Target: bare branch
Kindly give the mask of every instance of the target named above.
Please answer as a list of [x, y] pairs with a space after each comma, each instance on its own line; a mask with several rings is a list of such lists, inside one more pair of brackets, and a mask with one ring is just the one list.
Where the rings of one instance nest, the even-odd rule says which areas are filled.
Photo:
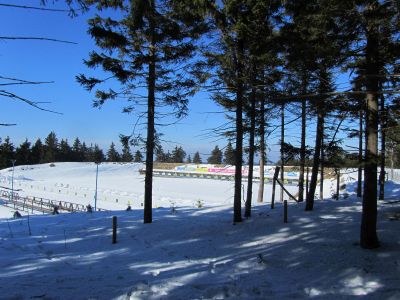
[[25, 98], [19, 96], [10, 92], [4, 90], [0, 90], [0, 96], [2, 96], [10, 98], [19, 100], [26, 103], [31, 106], [36, 108], [40, 110], [49, 112], [62, 115], [62, 113], [46, 109], [39, 106], [38, 107], [38, 102], [35, 102]]
[[50, 38], [40, 37], [12, 37], [0, 36], [0, 40], [34, 40], [49, 41], [62, 43], [73, 44], [77, 44], [79, 43], [68, 41], [62, 40]]
[[48, 82], [43, 82], [29, 81], [21, 79], [16, 78], [12, 78], [8, 77], [0, 76], [0, 80], [1, 79], [12, 81], [16, 81], [21, 83], [34, 84], [50, 83], [54, 83], [54, 81]]
[[58, 12], [70, 12], [70, 10], [58, 9], [53, 9], [41, 7], [28, 6], [22, 5], [10, 4], [4, 3], [0, 3], [0, 6], [14, 8], [24, 9], [39, 10], [43, 11]]

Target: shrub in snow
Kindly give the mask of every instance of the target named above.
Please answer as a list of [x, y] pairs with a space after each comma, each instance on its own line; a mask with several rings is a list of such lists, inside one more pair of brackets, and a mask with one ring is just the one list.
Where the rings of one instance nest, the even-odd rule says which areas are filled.
[[53, 167], [57, 166], [53, 163], [52, 163], [48, 166]]

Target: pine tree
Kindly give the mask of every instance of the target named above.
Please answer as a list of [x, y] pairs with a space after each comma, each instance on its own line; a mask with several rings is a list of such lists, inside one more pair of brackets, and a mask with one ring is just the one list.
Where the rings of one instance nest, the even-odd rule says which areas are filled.
[[188, 163], [192, 163], [192, 160], [190, 155], [189, 154], [186, 162]]
[[123, 146], [122, 150], [121, 161], [124, 162], [131, 162], [133, 161], [133, 157], [130, 151], [129, 143], [129, 139], [125, 138], [121, 138], [122, 148]]
[[[194, 52], [193, 38], [199, 35], [198, 19], [188, 7], [181, 5], [179, 1], [154, 0], [142, 1], [109, 1], [94, 0], [89, 2], [97, 5], [97, 9], [113, 8], [119, 11], [120, 19], [108, 17], [103, 18], [98, 15], [89, 21], [89, 32], [96, 42], [97, 46], [105, 51], [100, 53], [92, 52], [86, 63], [89, 68], [100, 66], [121, 84], [121, 91], [110, 89], [106, 91], [97, 90], [95, 106], [101, 106], [108, 100], [117, 98], [121, 96], [137, 102], [144, 97], [136, 97], [136, 86], [147, 85], [147, 120], [145, 188], [144, 199], [144, 223], [152, 223], [152, 195], [153, 159], [155, 144], [155, 110], [159, 104], [171, 106], [178, 119], [187, 113], [187, 99], [193, 94], [195, 82], [188, 76], [187, 68], [179, 67], [175, 65], [189, 62]], [[90, 91], [98, 84], [106, 81], [81, 75], [76, 79]], [[127, 106], [124, 111], [129, 112], [133, 110], [133, 106]]]
[[224, 163], [228, 165], [234, 165], [235, 163], [235, 155], [234, 150], [232, 146], [231, 142], [228, 142], [228, 143], [225, 149], [224, 154]]
[[92, 161], [96, 163], [100, 163], [105, 161], [105, 156], [102, 149], [96, 144], [92, 147], [91, 148], [91, 161]]
[[2, 144], [0, 146], [0, 169], [6, 168], [12, 166], [12, 160], [15, 159], [15, 155], [14, 146], [11, 142], [9, 137], [7, 136], [4, 140]]
[[82, 156], [82, 162], [90, 162], [94, 161], [92, 159], [91, 147], [89, 148], [87, 147], [85, 142], [82, 142], [82, 143], [81, 147], [80, 152]]
[[32, 145], [30, 162], [32, 164], [38, 164], [43, 163], [44, 157], [44, 147], [42, 142], [40, 138], [39, 139], [38, 138], [33, 146]]
[[202, 160], [198, 151], [194, 154], [193, 159], [193, 163], [196, 164], [201, 164], [202, 162]]
[[72, 149], [68, 143], [68, 140], [66, 140], [62, 139], [59, 145], [59, 150], [57, 153], [57, 161], [67, 162], [72, 161], [73, 161], [73, 158]]
[[107, 152], [107, 161], [112, 162], [116, 162], [120, 161], [120, 156], [119, 154], [115, 148], [115, 144], [112, 142], [108, 151]]
[[54, 132], [50, 132], [48, 136], [47, 136], [45, 140], [44, 151], [44, 162], [48, 163], [49, 162], [55, 162], [56, 160], [58, 149], [58, 140], [55, 133]]
[[221, 164], [222, 162], [222, 151], [218, 148], [220, 147], [216, 146], [215, 147], [212, 151], [210, 156], [207, 160], [208, 163], [211, 164]]
[[165, 160], [165, 154], [161, 145], [157, 145], [159, 146], [155, 149], [156, 158], [156, 162], [165, 162], [166, 158]]
[[139, 150], [138, 149], [135, 153], [134, 160], [134, 162], [142, 162], [143, 160], [143, 156]]
[[180, 147], [176, 146], [172, 152], [172, 156], [171, 158], [172, 162], [177, 163], [183, 163], [186, 156], [186, 153], [180, 145]]
[[16, 148], [15, 158], [18, 165], [27, 165], [32, 163], [31, 160], [31, 143], [30, 143], [27, 138], [20, 146]]
[[72, 147], [72, 153], [73, 161], [77, 162], [81, 162], [84, 161], [84, 153], [82, 153], [82, 145], [78, 137], [74, 140]]

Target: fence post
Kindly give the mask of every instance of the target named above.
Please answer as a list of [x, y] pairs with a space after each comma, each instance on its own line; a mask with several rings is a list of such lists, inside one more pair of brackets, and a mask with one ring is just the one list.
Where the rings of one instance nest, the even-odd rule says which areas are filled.
[[272, 194], [271, 205], [271, 209], [274, 209], [275, 196], [276, 182], [278, 175], [279, 175], [280, 167], [277, 166], [275, 169], [273, 180]]
[[287, 200], [284, 200], [284, 223], [288, 223], [288, 205]]
[[112, 242], [113, 244], [117, 243], [117, 218], [118, 217], [114, 216], [112, 218]]

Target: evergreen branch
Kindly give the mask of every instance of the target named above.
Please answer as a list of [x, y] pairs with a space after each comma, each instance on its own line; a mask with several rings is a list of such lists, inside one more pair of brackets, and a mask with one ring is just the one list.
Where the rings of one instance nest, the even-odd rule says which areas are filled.
[[50, 38], [40, 37], [12, 37], [0, 36], [0, 40], [32, 40], [49, 41], [62, 43], [73, 44], [77, 44], [79, 43], [68, 41], [62, 40]]
[[17, 124], [4, 123], [0, 123], [0, 126], [4, 126], [7, 127], [12, 126], [16, 126]]

